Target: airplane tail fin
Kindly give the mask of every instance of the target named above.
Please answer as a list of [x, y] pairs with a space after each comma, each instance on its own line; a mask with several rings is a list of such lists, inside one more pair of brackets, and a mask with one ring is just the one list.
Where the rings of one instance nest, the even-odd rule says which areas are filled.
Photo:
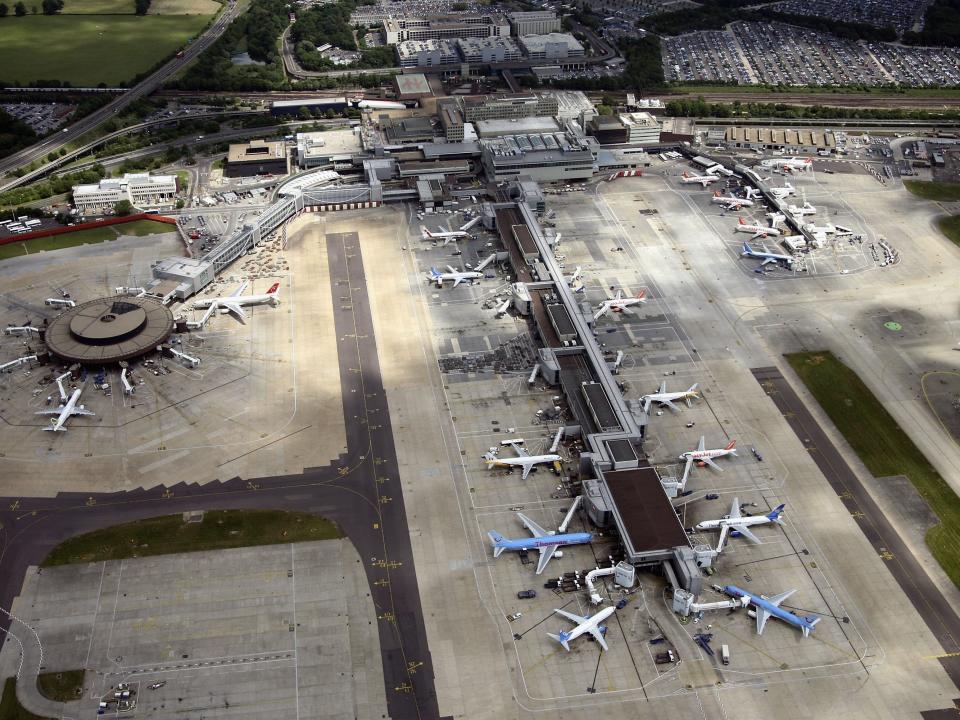
[[782, 525], [784, 520], [781, 519], [781, 515], [783, 512], [786, 504], [780, 504], [771, 512], [767, 514], [767, 518], [772, 521], [778, 523]]
[[804, 637], [808, 637], [810, 633], [816, 625], [822, 618], [815, 616], [811, 615], [804, 618], [808, 625], [804, 625], [802, 629]]
[[647, 291], [648, 290], [644, 289], [637, 293], [636, 298], [637, 299], [642, 301], [646, 300], [647, 295]]
[[698, 383], [694, 383], [688, 390], [688, 394], [696, 394], [698, 386]]
[[743, 252], [746, 253], [752, 253], [753, 251], [751, 247], [748, 243], [744, 242], [743, 245]]
[[732, 440], [726, 445], [724, 449], [731, 452], [733, 454], [735, 454], [736, 439]]
[[500, 556], [503, 552], [505, 548], [501, 544], [506, 539], [501, 534], [495, 531], [489, 531], [488, 536], [492, 545], [495, 558]]
[[741, 225], [741, 226], [746, 224], [742, 216], [738, 218], [738, 224]]
[[274, 283], [268, 290], [266, 294], [269, 295], [273, 295], [278, 294], [278, 290], [280, 283], [278, 282], [279, 283]]
[[684, 171], [681, 177], [688, 178], [690, 177], [688, 172], [686, 171]]
[[568, 640], [566, 633], [562, 632], [559, 635], [550, 633], [547, 633], [549, 637], [562, 645], [566, 651], [570, 651]]

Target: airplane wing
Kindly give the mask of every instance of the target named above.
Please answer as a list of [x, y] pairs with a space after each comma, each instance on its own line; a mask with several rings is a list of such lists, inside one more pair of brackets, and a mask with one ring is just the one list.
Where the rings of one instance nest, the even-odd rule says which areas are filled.
[[532, 535], [537, 538], [550, 535], [547, 531], [531, 519], [522, 513], [517, 513], [517, 515], [526, 529], [531, 532]]
[[245, 290], [250, 283], [247, 281], [243, 281], [240, 285], [233, 293], [231, 293], [230, 297], [239, 297]]
[[721, 532], [717, 547], [717, 552], [722, 551], [730, 528], [731, 527], [727, 525], [723, 525], [721, 528]]
[[594, 316], [593, 320], [596, 321], [602, 317], [609, 311], [610, 307], [607, 303], [603, 303], [597, 311]]
[[771, 604], [778, 606], [796, 592], [795, 588], [776, 595], [766, 598]]
[[599, 644], [600, 644], [604, 651], [608, 651], [609, 649], [602, 632], [599, 627], [595, 627], [590, 629], [590, 633]]
[[533, 463], [528, 462], [523, 464], [523, 468], [522, 479], [525, 480], [527, 479], [533, 467]]
[[675, 411], [679, 411], [679, 409], [671, 400], [667, 399], [660, 399], [658, 402], [666, 406]]
[[658, 394], [665, 394], [666, 392], [666, 388], [667, 386], [666, 381], [663, 381], [660, 386], [658, 392]]
[[703, 451], [706, 449], [705, 446], [705, 436], [701, 436], [698, 446], [697, 450], [699, 451]]
[[729, 514], [729, 518], [733, 519], [737, 519], [741, 517], [740, 507], [738, 498], [734, 496], [731, 506]]
[[757, 634], [761, 635], [765, 626], [766, 621], [770, 616], [769, 612], [759, 607], [755, 606]]
[[563, 616], [573, 622], [579, 625], [587, 621], [590, 618], [578, 616], [572, 613], [565, 611], [561, 609], [555, 609], [554, 612]]
[[46, 415], [58, 415], [62, 413], [63, 409], [62, 407], [58, 409], [49, 409], [37, 411], [36, 410], [35, 414]]
[[454, 279], [454, 283], [453, 287], [456, 288], [460, 283], [464, 281], [464, 279], [462, 276], [458, 276]]
[[556, 544], [539, 548], [540, 553], [536, 573], [538, 575], [542, 573], [553, 556], [558, 547]]
[[759, 538], [753, 533], [745, 526], [741, 525], [734, 525], [730, 526], [724, 526], [726, 527], [730, 527], [755, 544], [762, 544]]
[[723, 469], [710, 458], [704, 457], [699, 459], [704, 463], [708, 465], [718, 471], [723, 473]]
[[447, 268], [450, 273], [454, 273], [454, 274], [458, 272], [456, 269], [451, 266], [448, 265]]
[[527, 457], [529, 454], [527, 450], [522, 446], [517, 443], [511, 442], [509, 444], [514, 451], [518, 457]]
[[245, 324], [246, 315], [241, 306], [237, 303], [224, 300], [219, 300], [217, 304], [231, 313], [243, 324]]
[[759, 231], [755, 232], [751, 239], [762, 238], [766, 238], [768, 234], [768, 233], [762, 231]]
[[772, 263], [777, 263], [776, 259], [770, 257], [766, 257], [761, 264], [761, 267], [765, 266]]

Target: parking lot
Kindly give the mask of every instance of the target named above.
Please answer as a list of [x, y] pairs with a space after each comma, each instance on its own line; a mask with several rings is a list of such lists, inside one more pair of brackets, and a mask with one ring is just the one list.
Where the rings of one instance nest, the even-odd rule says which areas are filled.
[[12, 117], [25, 123], [38, 135], [45, 135], [56, 129], [66, 121], [76, 108], [71, 105], [59, 103], [29, 103], [21, 102], [0, 104], [0, 108]]

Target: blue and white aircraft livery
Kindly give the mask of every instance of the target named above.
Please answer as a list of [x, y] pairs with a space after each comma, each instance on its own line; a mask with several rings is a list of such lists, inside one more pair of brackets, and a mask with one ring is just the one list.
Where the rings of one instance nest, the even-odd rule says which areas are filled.
[[592, 541], [593, 535], [587, 532], [567, 533], [563, 532], [576, 507], [577, 503], [568, 512], [567, 517], [560, 527], [561, 533], [557, 534], [550, 533], [522, 513], [516, 513], [524, 526], [533, 536], [532, 538], [516, 539], [509, 539], [495, 531], [488, 532], [495, 558], [500, 556], [505, 550], [516, 551], [535, 549], [539, 551], [539, 559], [536, 574], [541, 574], [553, 556], [562, 557], [562, 553], [558, 552], [558, 548], [566, 545], [585, 544]]
[[741, 254], [742, 257], [746, 257], [763, 260], [760, 267], [770, 264], [782, 262], [788, 267], [792, 267], [794, 260], [793, 256], [782, 254], [769, 252], [765, 250], [755, 250], [747, 243], [743, 243], [743, 248]]
[[548, 636], [561, 644], [565, 650], [570, 651], [569, 642], [586, 633], [590, 633], [606, 652], [609, 649], [604, 637], [606, 628], [599, 624], [615, 612], [617, 606], [609, 606], [591, 616], [585, 617], [578, 616], [560, 609], [555, 609], [555, 612], [578, 624], [572, 631], [561, 631], [557, 634], [548, 633]]
[[695, 530], [720, 530], [720, 537], [717, 547], [717, 552], [722, 552], [728, 533], [733, 537], [742, 536], [756, 544], [761, 544], [760, 539], [747, 528], [753, 526], [774, 523], [783, 525], [782, 514], [786, 505], [780, 504], [771, 513], [756, 515], [742, 515], [738, 498], [734, 496], [728, 516], [717, 520], [705, 520], [695, 526]]
[[722, 588], [722, 592], [734, 598], [739, 598], [744, 607], [751, 605], [755, 608], [757, 633], [761, 635], [768, 617], [773, 616], [801, 630], [806, 638], [822, 618], [814, 615], [800, 616], [781, 608], [780, 604], [794, 593], [795, 588], [768, 598], [764, 596], [754, 594], [733, 585], [727, 585]]

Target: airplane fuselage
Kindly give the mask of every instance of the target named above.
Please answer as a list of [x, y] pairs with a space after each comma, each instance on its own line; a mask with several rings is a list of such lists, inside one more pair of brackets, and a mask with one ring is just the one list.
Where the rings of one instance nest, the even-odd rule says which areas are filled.
[[564, 631], [560, 633], [559, 637], [565, 645], [586, 633], [590, 632], [594, 629], [600, 629], [602, 622], [615, 612], [617, 606], [610, 606], [599, 611], [569, 632]]
[[544, 463], [558, 462], [562, 460], [561, 456], [556, 454], [541, 455], [509, 458], [494, 458], [490, 460], [490, 466], [510, 467], [517, 466], [521, 467], [529, 465], [543, 464]]
[[740, 598], [742, 602], [750, 604], [789, 624], [802, 630], [806, 636], [813, 630], [816, 623], [812, 622], [789, 611], [760, 596], [753, 594], [734, 585], [723, 586], [723, 591], [728, 595], [735, 598]]
[[564, 534], [550, 535], [521, 539], [505, 539], [496, 545], [506, 550], [517, 551], [553, 546], [561, 546], [590, 543], [594, 536], [590, 533], [568, 533]]

